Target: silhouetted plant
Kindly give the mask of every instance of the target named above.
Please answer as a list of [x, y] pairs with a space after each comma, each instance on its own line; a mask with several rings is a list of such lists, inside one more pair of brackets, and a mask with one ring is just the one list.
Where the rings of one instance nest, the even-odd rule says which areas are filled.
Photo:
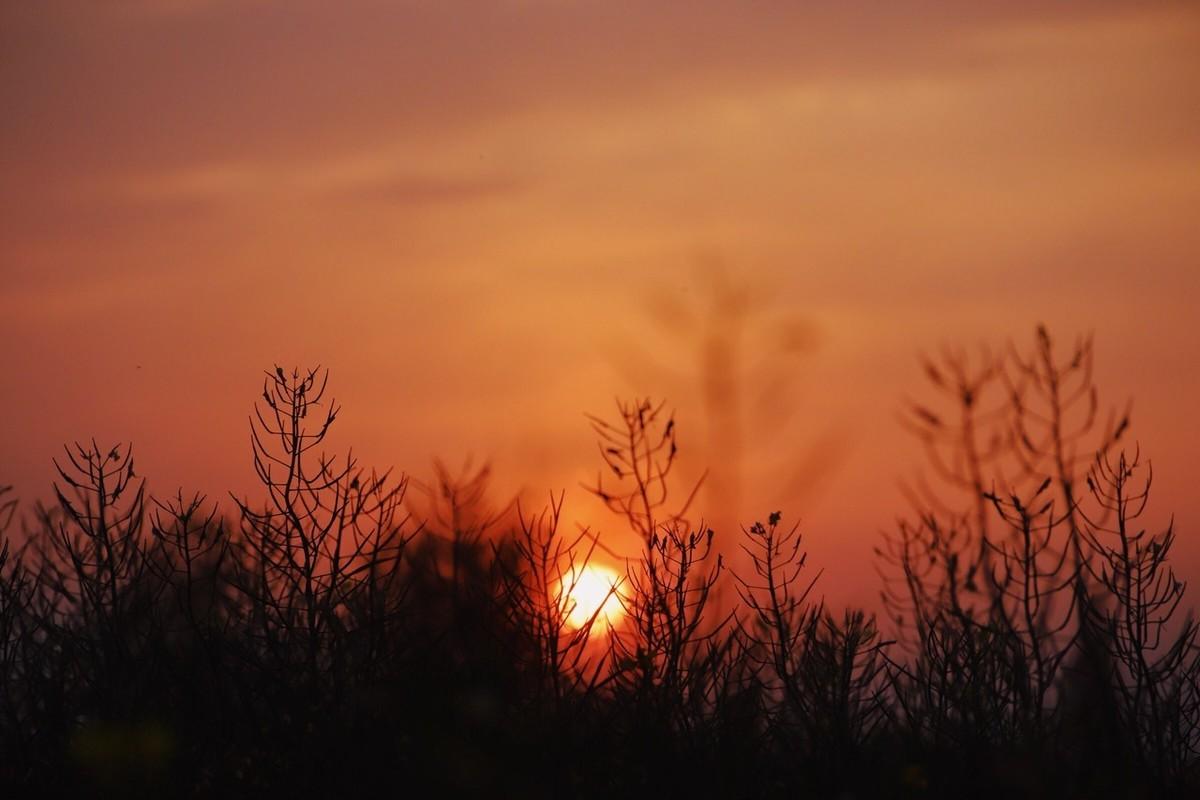
[[886, 695], [884, 650], [889, 643], [881, 638], [874, 617], [859, 610], [846, 610], [840, 620], [827, 611], [811, 621], [797, 671], [801, 697], [806, 697], [810, 712], [801, 718], [811, 755], [836, 785], [853, 779], [850, 770], [863, 767], [863, 751], [880, 732], [886, 718], [888, 701]]
[[1125, 754], [1135, 759], [1139, 768], [1158, 777], [1161, 790], [1178, 789], [1187, 767], [1200, 746], [1200, 655], [1197, 638], [1200, 630], [1191, 614], [1172, 625], [1186, 589], [1166, 561], [1175, 539], [1173, 524], [1155, 535], [1137, 526], [1148, 502], [1153, 475], [1148, 466], [1144, 478], [1138, 452], [1128, 459], [1123, 451], [1114, 458], [1103, 452], [1097, 456], [1086, 483], [1105, 522], [1094, 521], [1083, 513], [1083, 539], [1096, 558], [1086, 561], [1093, 579], [1100, 589], [1088, 605], [1091, 641], [1102, 650], [1108, 667], [1106, 675], [1119, 719]]
[[701, 713], [707, 693], [706, 672], [715, 653], [710, 644], [719, 641], [720, 624], [705, 626], [710, 594], [723, 567], [719, 556], [711, 563], [713, 530], [693, 531], [678, 522], [661, 526], [650, 538], [642, 561], [631, 566], [628, 577], [628, 599], [622, 598], [630, 622], [626, 630], [613, 632], [614, 661], [620, 673], [618, 681], [628, 692], [649, 702], [664, 702], [663, 710], [684, 712], [675, 721], [685, 727], [693, 723], [692, 712]]
[[150, 552], [149, 567], [170, 590], [170, 608], [186, 631], [203, 638], [211, 634], [225, 635], [234, 616], [232, 608], [233, 600], [223, 574], [232, 553], [229, 533], [221, 519], [216, 504], [205, 506], [206, 498], [198, 493], [186, 499], [181, 491], [166, 501], [153, 500], [150, 528], [155, 546]]
[[[362, 469], [351, 454], [337, 461], [319, 450], [338, 413], [337, 404], [326, 400], [327, 373], [293, 371], [290, 375], [278, 368], [264, 379], [263, 404], [256, 407], [250, 430], [255, 467], [268, 499], [261, 511], [246, 501], [237, 501], [241, 525], [232, 541], [236, 557], [231, 582], [236, 592], [245, 632], [233, 652], [252, 672], [240, 686], [243, 707], [255, 726], [269, 731], [297, 751], [308, 751], [316, 746], [299, 738], [327, 718], [342, 719], [348, 702], [356, 703], [379, 682], [393, 656], [392, 633], [400, 616], [398, 580], [408, 539], [403, 503], [406, 482]], [[311, 762], [287, 778], [304, 783], [323, 780]], [[260, 773], [276, 784], [287, 769], [283, 764], [264, 767]], [[329, 725], [325, 748], [340, 746], [337, 725]]]
[[[697, 483], [675, 511], [666, 511], [670, 492], [667, 480], [678, 452], [674, 417], [663, 418], [663, 405], [643, 400], [618, 404], [619, 419], [615, 424], [589, 415], [605, 465], [615, 475], [620, 489], [606, 488], [602, 473], [590, 490], [625, 520], [645, 544], [641, 556], [628, 563], [623, 591], [618, 594], [626, 613], [624, 624], [610, 632], [611, 691], [617, 706], [637, 711], [622, 720], [624, 733], [639, 746], [651, 747], [653, 742], [668, 742], [675, 750], [661, 754], [665, 764], [682, 764], [721, 737], [717, 708], [725, 708], [734, 691], [735, 674], [726, 667], [736, 641], [727, 628], [731, 615], [720, 616], [711, 600], [724, 564], [713, 548], [714, 532], [706, 527], [693, 528], [684, 516], [701, 484]], [[660, 785], [662, 778], [645, 771], [649, 764], [639, 764], [637, 784], [646, 788]]]
[[[489, 555], [497, 556], [496, 564], [512, 557], [507, 547], [494, 548], [510, 507], [492, 509], [488, 493], [492, 467], [486, 462], [475, 469], [469, 459], [456, 475], [440, 461], [434, 461], [434, 485], [427, 487], [420, 485], [426, 501], [418, 505], [410, 495], [407, 502], [410, 515], [419, 521], [422, 535], [407, 555], [416, 582], [410, 589], [424, 594], [419, 603], [430, 613], [445, 615], [439, 625], [450, 633], [446, 639], [473, 638], [475, 631], [464, 631], [467, 626], [481, 626], [485, 635], [492, 620], [477, 616], [487, 603], [498, 576], [493, 573], [493, 563], [488, 560]], [[447, 646], [464, 647], [445, 640]]]
[[614, 664], [619, 670], [618, 682], [640, 696], [651, 690], [679, 705], [688, 695], [698, 670], [692, 669], [703, 645], [716, 639], [717, 628], [703, 628], [709, 598], [722, 568], [720, 556], [710, 567], [714, 532], [708, 529], [692, 530], [684, 516], [700, 485], [696, 485], [676, 512], [664, 511], [669, 495], [668, 477], [678, 452], [674, 417], [662, 419], [664, 404], [640, 399], [630, 404], [618, 402], [619, 422], [612, 424], [598, 417], [589, 416], [604, 463], [615, 476], [620, 489], [605, 488], [602, 472], [589, 490], [625, 519], [644, 542], [644, 553], [627, 570], [628, 592], [620, 595], [631, 623], [613, 635]]
[[[501, 571], [501, 606], [507, 612], [510, 624], [520, 632], [525, 643], [523, 668], [532, 682], [534, 698], [551, 698], [556, 704], [577, 693], [592, 694], [603, 679], [607, 653], [602, 649], [598, 652], [588, 647], [595, 626], [602, 625], [601, 616], [607, 597], [595, 605], [595, 609], [582, 624], [574, 626], [567, 622], [575, 604], [574, 593], [591, 562], [598, 542], [586, 528], [568, 540], [561, 532], [563, 497], [561, 493], [557, 498], [552, 496], [549, 506], [535, 516], [526, 516], [518, 505], [518, 526], [512, 541], [514, 558], [504, 559], [497, 544], [497, 563], [504, 565]], [[621, 586], [613, 585], [608, 596], [617, 596]]]
[[476, 552], [485, 541], [505, 520], [509, 506], [496, 510], [490, 507], [488, 493], [491, 476], [491, 465], [486, 463], [475, 468], [469, 459], [458, 474], [454, 474], [442, 461], [434, 460], [434, 484], [430, 487], [420, 486], [426, 496], [426, 503], [420, 507], [408, 502], [410, 513], [420, 521], [422, 530], [439, 541], [445, 552], [440, 558], [447, 571], [446, 577], [451, 593], [461, 590], [461, 584], [471, 585], [470, 577], [459, 574], [466, 566], [467, 554]]
[[643, 542], [648, 543], [662, 525], [671, 525], [682, 522], [701, 484], [697, 482], [688, 495], [673, 513], [665, 510], [670, 494], [668, 478], [674, 465], [678, 451], [674, 415], [669, 415], [663, 420], [665, 402], [655, 405], [647, 398], [628, 403], [617, 402], [619, 421], [614, 425], [597, 416], [587, 415], [598, 438], [598, 447], [605, 466], [616, 478], [617, 486], [605, 485], [604, 470], [598, 471], [595, 486], [585, 487], [607, 505], [609, 509], [625, 518]]
[[[928, 747], [994, 761], [989, 748], [1081, 759], [1086, 738], [1096, 740], [1105, 725], [1086, 724], [1078, 714], [1094, 712], [1103, 699], [1094, 693], [1085, 713], [1075, 699], [1084, 686], [1106, 685], [1109, 633], [1099, 634], [1090, 623], [1112, 588], [1094, 586], [1101, 575], [1091, 563], [1098, 551], [1086, 545], [1082, 521], [1089, 518], [1077, 490], [1081, 466], [1099, 457], [1102, 462], [1129, 427], [1128, 412], [1112, 415], [1101, 425], [1090, 337], [1079, 340], [1062, 358], [1045, 328], [1038, 326], [1033, 350], [1027, 355], [1010, 346], [1007, 357], [996, 359], [984, 350], [982, 364], [972, 371], [962, 355], [947, 355], [941, 364], [924, 364], [930, 381], [958, 403], [954, 421], [926, 407], [914, 406], [914, 426], [948, 498], [961, 490], [964, 503], [947, 502], [927, 483], [911, 494], [918, 511], [917, 523], [903, 522], [880, 550], [885, 581], [885, 604], [914, 652], [910, 663], [891, 663], [899, 722]], [[1031, 775], [1047, 775], [1054, 771], [1045, 760], [1028, 768]], [[1114, 511], [1100, 502], [1095, 512], [1098, 521]], [[983, 396], [994, 398], [985, 413], [980, 407]], [[1008, 400], [995, 400], [999, 384]], [[1070, 739], [1057, 735], [1071, 727]]]
[[9, 532], [17, 507], [17, 501], [9, 496], [13, 487], [0, 485], [0, 750], [11, 755], [0, 779], [13, 783], [24, 777], [22, 767], [27, 768], [35, 759], [33, 744], [36, 712], [27, 691], [31, 682], [29, 672], [35, 668], [30, 659], [38, 650], [38, 627], [34, 614], [37, 604], [37, 575], [26, 568], [20, 548], [15, 549]]
[[1098, 426], [1101, 411], [1098, 390], [1094, 382], [1094, 350], [1091, 336], [1079, 338], [1062, 359], [1055, 351], [1054, 342], [1044, 325], [1036, 328], [1036, 345], [1032, 354], [1022, 355], [1012, 348], [1010, 361], [1012, 369], [1005, 373], [1012, 394], [1013, 422], [1017, 445], [1014, 450], [1024, 474], [1040, 481], [1045, 477], [1052, 478], [1059, 492], [1059, 507], [1066, 516], [1073, 558], [1080, 561], [1084, 556], [1079, 538], [1079, 506], [1076, 488], [1081, 474], [1096, 457], [1106, 455], [1130, 427], [1129, 408], [1121, 414], [1110, 412], [1103, 425]]
[[64, 619], [76, 615], [102, 636], [115, 638], [111, 645], [119, 649], [127, 637], [119, 635], [129, 610], [127, 593], [145, 567], [145, 550], [142, 532], [145, 516], [144, 481], [136, 481], [131, 450], [118, 446], [103, 451], [93, 442], [89, 449], [77, 444], [66, 450], [69, 467], [54, 463], [65, 486], [55, 484], [57, 503], [52, 509], [38, 508], [39, 521], [51, 535], [36, 541], [47, 588], [55, 593], [55, 608]]
[[[487, 466], [453, 474], [438, 463], [425, 506], [406, 502], [407, 478], [395, 481], [320, 451], [337, 414], [321, 370], [268, 373], [251, 426], [252, 451], [265, 502], [239, 501], [231, 522], [200, 494], [152, 499], [135, 473], [129, 448], [76, 445], [60, 467], [55, 500], [13, 535], [14, 503], [0, 490], [0, 788], [54, 795], [342, 793], [348, 774], [364, 785], [428, 785], [445, 794], [741, 796], [854, 793], [862, 796], [1091, 794], [1182, 795], [1195, 790], [1200, 760], [1200, 629], [1184, 609], [1184, 587], [1168, 565], [1174, 528], [1152, 535], [1137, 526], [1150, 490], [1137, 458], [1113, 454], [1127, 419], [1099, 426], [1088, 339], [1060, 361], [1043, 329], [1031, 357], [985, 358], [974, 368], [953, 352], [925, 372], [957, 411], [916, 410], [917, 426], [939, 482], [914, 488], [917, 515], [881, 548], [889, 607], [906, 646], [892, 649], [871, 615], [852, 609], [835, 616], [815, 597], [798, 527], [781, 528], [779, 512], [741, 531], [749, 565], [728, 605], [715, 602], [724, 567], [713, 543], [722, 535], [685, 518], [696, 489], [673, 505], [668, 484], [678, 449], [674, 418], [649, 401], [619, 403], [615, 422], [591, 418], [607, 472], [590, 488], [644, 543], [609, 591], [626, 613], [610, 623], [599, 608], [582, 624], [567, 621], [579, 579], [602, 544], [590, 528], [565, 535], [562, 493], [536, 514], [492, 510]], [[1080, 462], [1091, 449], [1090, 493], [1078, 496]]]
[[55, 462], [62, 484], [55, 483], [56, 507], [37, 509], [38, 522], [45, 535], [31, 540], [37, 554], [38, 586], [43, 595], [43, 623], [62, 636], [63, 652], [78, 682], [71, 683], [87, 692], [89, 711], [107, 717], [122, 713], [122, 704], [132, 701], [130, 681], [143, 653], [150, 611], [158, 596], [143, 578], [148, 567], [143, 531], [145, 519], [145, 483], [135, 475], [131, 449], [119, 446], [103, 450], [94, 442], [87, 448], [78, 444], [66, 449], [67, 467]]
[[744, 531], [749, 544], [742, 547], [749, 556], [753, 574], [747, 578], [735, 575], [746, 619], [741, 620], [740, 632], [749, 644], [745, 654], [764, 690], [767, 733], [777, 740], [778, 752], [801, 753], [811, 773], [821, 776], [824, 787], [830, 789], [858, 781], [852, 770], [863, 765], [864, 749], [885, 723], [886, 687], [882, 641], [872, 618], [858, 611], [847, 611], [839, 622], [821, 603], [808, 600], [820, 573], [808, 580], [801, 580], [807, 561], [798, 527], [780, 530], [781, 512], [769, 514], [767, 524], [757, 522]]
[[18, 504], [17, 498], [11, 496], [13, 487], [8, 485], [0, 485], [0, 536], [6, 536], [14, 518]]
[[[704, 752], [715, 735], [717, 701], [727, 693], [722, 681], [727, 675], [722, 669], [732, 642], [725, 632], [729, 617], [713, 619], [712, 591], [724, 566], [713, 548], [714, 533], [711, 529], [691, 530], [682, 520], [663, 524], [651, 534], [641, 559], [628, 565], [625, 589], [620, 596], [626, 612], [625, 624], [610, 635], [613, 700], [626, 711], [621, 729], [636, 747], [668, 746], [660, 752], [666, 770], [678, 769]], [[636, 764], [646, 787], [664, 786], [662, 777], [654, 774], [650, 763]]]
[[758, 521], [745, 530], [747, 542], [740, 545], [749, 557], [753, 574], [747, 577], [734, 573], [740, 598], [747, 615], [741, 622], [742, 633], [752, 646], [747, 653], [754, 663], [755, 673], [767, 691], [779, 698], [783, 718], [776, 723], [786, 730], [798, 717], [806, 713], [806, 699], [801, 692], [798, 661], [804, 656], [806, 641], [822, 611], [822, 603], [807, 601], [820, 573], [805, 582], [800, 580], [807, 563], [807, 553], [801, 551], [802, 539], [798, 526], [780, 531], [781, 512], [770, 513], [766, 526]]
[[[923, 356], [922, 364], [926, 377], [940, 399], [937, 409], [913, 402], [902, 422], [921, 442], [937, 488], [921, 476], [906, 491], [920, 518], [919, 525], [902, 525], [897, 537], [888, 540], [891, 558], [911, 569], [921, 569], [922, 581], [905, 580], [903, 589], [884, 595], [895, 613], [913, 615], [912, 623], [932, 606], [948, 608], [957, 614], [970, 613], [971, 593], [976, 590], [976, 573], [987, 557], [985, 542], [991, 529], [991, 507], [983, 495], [998, 480], [1004, 486], [1003, 459], [1012, 450], [1011, 407], [1003, 385], [1003, 362], [984, 347], [974, 363], [964, 351], [946, 348], [937, 361]], [[931, 566], [945, 577], [936, 581], [917, 562], [916, 553], [932, 555]]]
[[[1059, 533], [1077, 568], [1085, 555], [1079, 544], [1077, 470], [1097, 454], [1109, 450], [1129, 427], [1129, 414], [1111, 414], [1104, 426], [1099, 425], [1099, 395], [1093, 380], [1093, 348], [1091, 338], [1079, 339], [1064, 358], [1059, 356], [1045, 326], [1037, 327], [1033, 350], [1026, 355], [1010, 344], [1004, 358], [983, 349], [975, 365], [962, 351], [946, 350], [939, 361], [923, 360], [925, 375], [949, 411], [913, 403], [904, 424], [920, 438], [938, 488], [921, 479], [909, 491], [919, 522], [902, 524], [878, 552], [885, 564], [885, 605], [904, 631], [918, 627], [943, 611], [972, 618], [995, 605], [978, 573], [988, 571], [995, 538], [1008, 535], [993, 531], [994, 507], [988, 494], [1018, 495], [1025, 486], [1042, 485], [1048, 477], [1056, 489], [1058, 512], [1065, 517]], [[1087, 598], [1077, 598], [1081, 610]]]
[[993, 605], [986, 620], [992, 631], [1001, 634], [996, 641], [1003, 646], [1002, 658], [1010, 664], [1001, 696], [1006, 700], [1001, 726], [1009, 725], [1021, 738], [1030, 737], [1036, 742], [1046, 735], [1046, 715], [1051, 712], [1048, 696], [1058, 680], [1063, 663], [1071, 654], [1079, 628], [1074, 626], [1080, 566], [1071, 566], [1071, 551], [1065, 546], [1069, 539], [1058, 534], [1067, 521], [1066, 516], [1056, 516], [1054, 501], [1044, 496], [1051, 483], [1048, 478], [1024, 501], [1015, 493], [1006, 498], [988, 493], [1001, 519], [1010, 527], [1012, 535], [987, 544], [993, 555], [986, 578]]

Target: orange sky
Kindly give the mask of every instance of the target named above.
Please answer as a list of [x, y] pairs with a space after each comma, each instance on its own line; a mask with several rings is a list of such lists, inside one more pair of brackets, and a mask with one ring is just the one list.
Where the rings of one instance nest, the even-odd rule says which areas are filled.
[[[871, 547], [903, 506], [894, 484], [920, 463], [920, 452], [895, 423], [904, 399], [924, 389], [915, 353], [948, 342], [1027, 340], [1040, 320], [1065, 339], [1095, 330], [1101, 390], [1112, 403], [1135, 398], [1135, 432], [1156, 469], [1155, 520], [1175, 512], [1184, 574], [1200, 579], [1200, 500], [1195, 492], [1200, 345], [1194, 322], [1200, 291], [1200, 9], [1185, 3], [594, 2], [545, 0], [481, 3], [167, 1], [43, 2], [0, 6], [0, 347], [8, 376], [0, 381], [0, 482], [14, 482], [24, 497], [46, 496], [55, 450], [69, 439], [133, 440], [154, 489], [247, 490], [251, 485], [246, 416], [270, 365], [326, 363], [344, 410], [335, 444], [353, 443], [364, 460], [427, 475], [430, 458], [492, 457], [501, 489], [568, 487], [568, 511], [614, 528], [577, 490], [597, 462], [582, 411], [609, 412], [614, 395], [667, 394], [679, 411], [685, 474], [699, 474], [708, 440], [697, 378], [714, 274], [749, 291], [745, 341], [745, 518], [776, 509], [803, 523], [832, 602], [872, 602]], [[814, 457], [828, 467], [819, 481], [785, 479]]]

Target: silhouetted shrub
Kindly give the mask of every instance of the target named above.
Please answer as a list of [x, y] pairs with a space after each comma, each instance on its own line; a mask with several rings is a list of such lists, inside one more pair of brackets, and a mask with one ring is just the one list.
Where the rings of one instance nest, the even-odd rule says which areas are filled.
[[1200, 636], [1167, 560], [1176, 532], [1147, 533], [1137, 526], [1150, 490], [1139, 458], [1116, 451], [1129, 419], [1118, 414], [1100, 426], [1089, 339], [1060, 357], [1041, 328], [1030, 353], [983, 354], [979, 365], [954, 351], [924, 365], [927, 378], [952, 409], [914, 404], [911, 420], [938, 480], [910, 486], [915, 512], [879, 550], [889, 631], [862, 610], [831, 611], [816, 599], [800, 533], [774, 512], [736, 534], [750, 560], [743, 574], [728, 569], [717, 553], [726, 535], [687, 518], [698, 485], [673, 502], [669, 478], [678, 450], [675, 418], [647, 399], [618, 404], [615, 421], [590, 416], [604, 467], [591, 489], [642, 542], [609, 592], [625, 616], [614, 623], [597, 607], [582, 621], [571, 615], [577, 589], [601, 544], [589, 528], [568, 534], [562, 493], [538, 510], [490, 502], [487, 466], [454, 474], [438, 463], [429, 487], [321, 451], [338, 414], [323, 371], [269, 371], [251, 422], [252, 457], [263, 496], [235, 500], [231, 517], [201, 495], [150, 498], [127, 446], [73, 445], [60, 467], [53, 505], [36, 507], [15, 533], [16, 504], [0, 486], [0, 779], [10, 794], [259, 796], [264, 792], [338, 796], [375, 787], [477, 796], [1043, 796], [1166, 796], [1200, 789]]

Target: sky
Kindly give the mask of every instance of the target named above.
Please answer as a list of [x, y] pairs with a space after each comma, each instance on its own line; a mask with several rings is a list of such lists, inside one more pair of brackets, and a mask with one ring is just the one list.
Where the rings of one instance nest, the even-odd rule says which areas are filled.
[[[1152, 525], [1175, 519], [1180, 572], [1200, 580], [1200, 510], [1194, 456], [1200, 449], [1200, 339], [1195, 324], [1200, 288], [1200, 8], [1184, 2], [587, 2], [572, 0], [461, 2], [129, 0], [17, 2], [0, 5], [0, 388], [0, 483], [12, 483], [27, 504], [49, 495], [55, 454], [70, 440], [130, 441], [154, 492], [254, 493], [247, 418], [273, 365], [327, 365], [342, 412], [330, 449], [353, 447], [363, 462], [428, 478], [433, 460], [492, 462], [497, 500], [520, 493], [527, 505], [565, 488], [568, 515], [607, 533], [615, 551], [630, 545], [582, 488], [600, 464], [584, 413], [611, 415], [616, 397], [663, 396], [678, 413], [681, 492], [715, 463], [710, 482], [738, 483], [736, 511], [704, 509], [725, 531], [778, 510], [801, 524], [831, 604], [875, 602], [872, 548], [908, 509], [897, 486], [922, 468], [921, 448], [897, 423], [906, 401], [926, 392], [918, 355], [948, 346], [1028, 346], [1039, 322], [1064, 341], [1092, 332], [1103, 403], [1134, 402], [1134, 436], [1155, 467]], [[715, 420], [704, 398], [716, 358], [734, 386], [736, 419]], [[735, 443], [742, 456], [737, 478], [722, 473], [715, 449]]]

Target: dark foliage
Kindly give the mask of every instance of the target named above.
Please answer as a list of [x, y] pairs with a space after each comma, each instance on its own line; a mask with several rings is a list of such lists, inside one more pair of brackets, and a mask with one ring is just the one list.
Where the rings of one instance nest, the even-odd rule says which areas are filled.
[[678, 450], [674, 417], [649, 400], [619, 405], [614, 420], [591, 417], [604, 468], [592, 490], [645, 545], [610, 591], [625, 613], [614, 625], [598, 609], [582, 626], [568, 621], [576, 588], [600, 543], [589, 529], [567, 534], [562, 494], [540, 510], [489, 507], [487, 467], [455, 475], [440, 465], [431, 488], [363, 468], [352, 455], [330, 458], [320, 449], [338, 414], [321, 371], [270, 371], [251, 421], [252, 454], [264, 496], [236, 500], [228, 517], [203, 496], [150, 497], [126, 446], [73, 445], [60, 463], [54, 503], [23, 517], [0, 486], [0, 789], [5, 795], [162, 796], [346, 796], [374, 790], [458, 796], [891, 797], [1185, 796], [1200, 789], [1200, 636], [1167, 560], [1176, 532], [1148, 533], [1137, 524], [1149, 497], [1150, 468], [1118, 449], [1128, 416], [1101, 425], [1090, 341], [1081, 341], [1061, 360], [1048, 333], [1039, 329], [1031, 354], [983, 352], [980, 364], [955, 351], [924, 365], [930, 383], [951, 409], [915, 404], [909, 422], [926, 448], [934, 479], [917, 478], [910, 489], [914, 513], [879, 549], [889, 632], [862, 610], [833, 611], [817, 599], [799, 528], [784, 526], [778, 511], [737, 533], [749, 567], [739, 575], [717, 555], [724, 536], [687, 517], [696, 488], [673, 500], [669, 478]]

